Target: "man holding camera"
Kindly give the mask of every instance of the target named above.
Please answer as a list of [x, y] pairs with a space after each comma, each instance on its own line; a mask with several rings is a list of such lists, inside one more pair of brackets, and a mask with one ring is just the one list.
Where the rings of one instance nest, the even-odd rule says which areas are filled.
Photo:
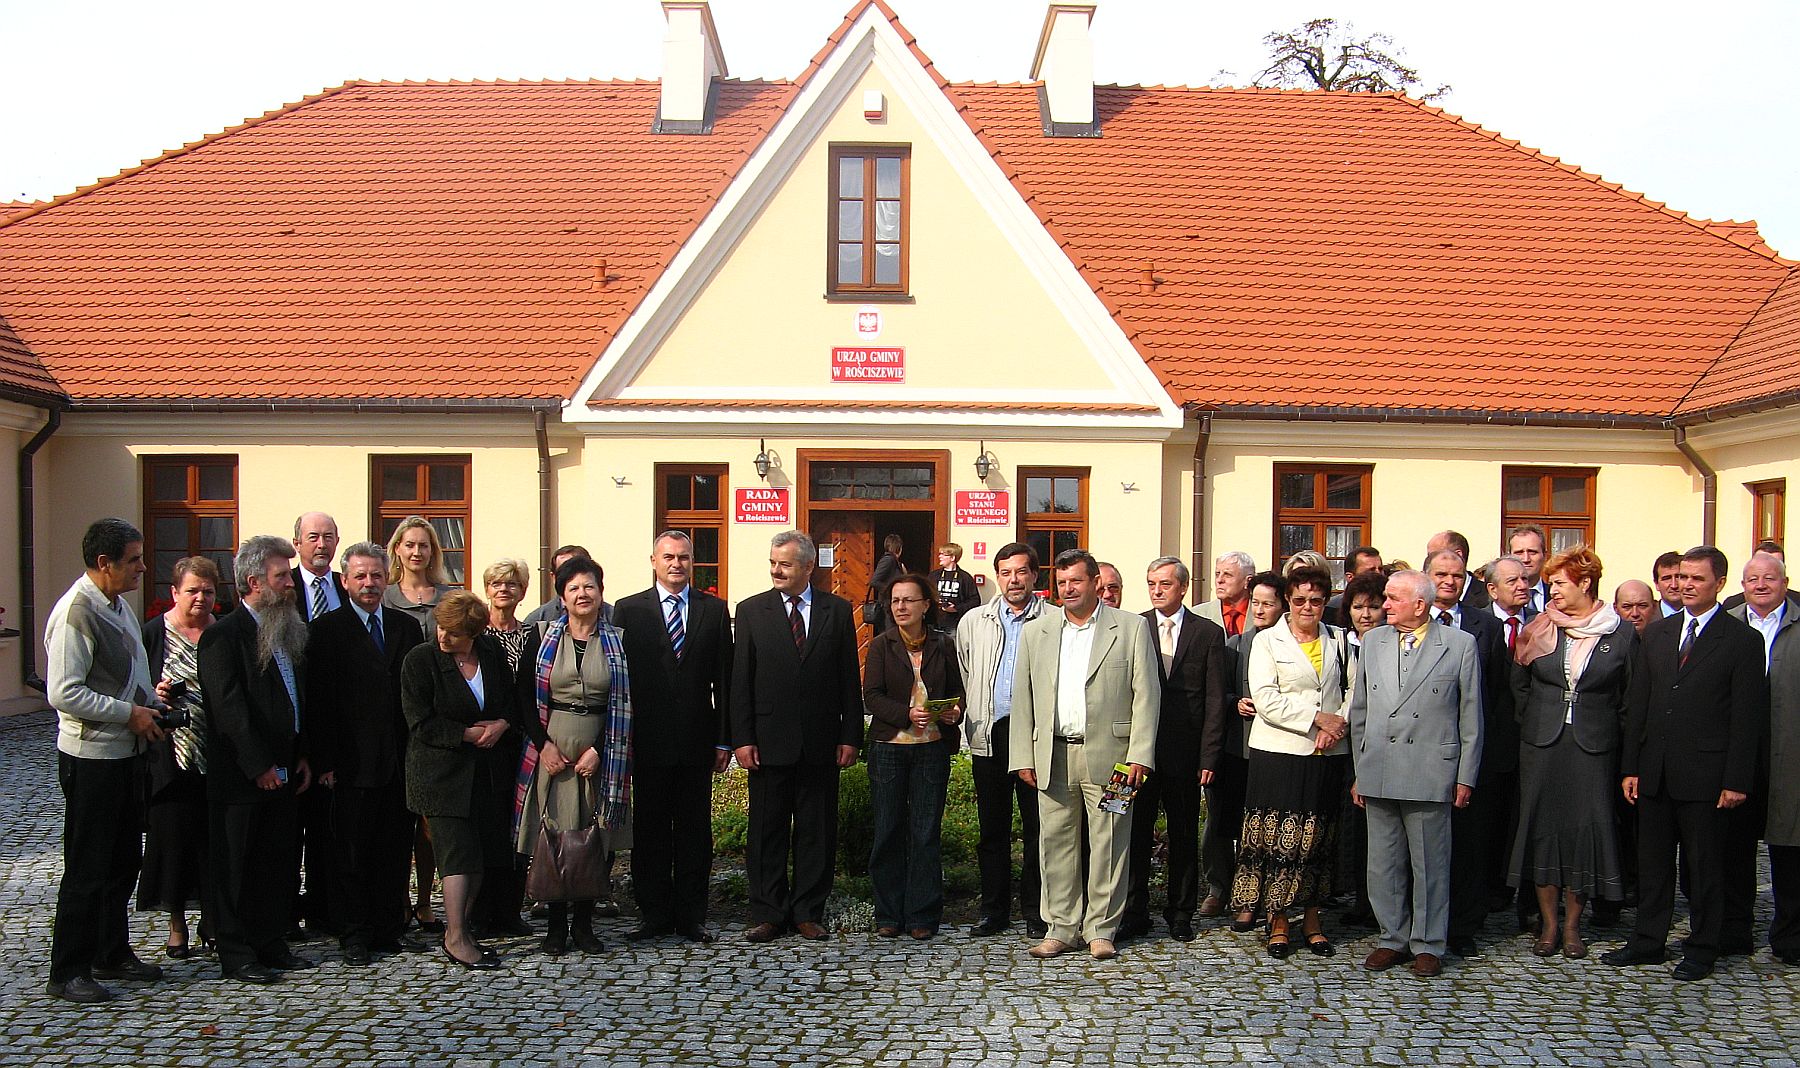
[[145, 570], [142, 534], [126, 520], [111, 518], [93, 522], [81, 542], [85, 571], [56, 604], [46, 620], [47, 695], [58, 716], [58, 779], [65, 801], [64, 868], [58, 892], [47, 994], [85, 1005], [110, 1000], [112, 994], [98, 979], [160, 979], [161, 968], [138, 960], [129, 944], [128, 906], [142, 858], [143, 751], [164, 736], [152, 698], [154, 686], [138, 621], [123, 595], [136, 589]]

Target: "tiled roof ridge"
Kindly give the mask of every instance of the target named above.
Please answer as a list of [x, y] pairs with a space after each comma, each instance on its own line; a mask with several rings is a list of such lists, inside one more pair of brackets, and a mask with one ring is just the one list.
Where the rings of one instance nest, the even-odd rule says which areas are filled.
[[1738, 248], [1744, 249], [1785, 267], [1793, 267], [1800, 263], [1782, 256], [1759, 239], [1756, 245], [1747, 245], [1732, 238], [1731, 233], [1741, 232], [1741, 223], [1734, 229], [1715, 221], [1698, 218], [1639, 192], [1626, 188], [1623, 183], [1611, 181], [1598, 174], [1464, 118], [1454, 113], [1399, 92], [1361, 95], [1393, 97], [1517, 151], [1584, 179], [1627, 199], [1633, 200], [1697, 228]]
[[0, 218], [0, 228], [11, 226], [61, 204], [123, 181], [166, 161], [189, 154], [215, 142], [242, 132], [336, 95], [346, 90], [370, 84], [362, 81], [351, 80], [304, 97], [172, 149], [70, 192], [59, 195], [10, 217]]
[[804, 88], [842, 42], [849, 31], [870, 7], [875, 8], [884, 16], [915, 58], [940, 89], [948, 88], [949, 83], [919, 46], [916, 37], [903, 24], [894, 10], [883, 0], [860, 0], [850, 8], [839, 25], [827, 38], [802, 71], [793, 81], [794, 86]]
[[[1681, 414], [1696, 392], [1708, 384], [1708, 379], [1733, 352], [1734, 348], [1776, 299], [1785, 284], [1800, 277], [1800, 264], [1790, 269], [1789, 274], [1771, 288], [1768, 294], [1753, 313], [1747, 316], [1729, 341], [1721, 347], [1718, 353], [1702, 372], [1696, 377], [1671, 409], [1672, 414]], [[1696, 411], [1705, 411], [1715, 405], [1699, 407]]]

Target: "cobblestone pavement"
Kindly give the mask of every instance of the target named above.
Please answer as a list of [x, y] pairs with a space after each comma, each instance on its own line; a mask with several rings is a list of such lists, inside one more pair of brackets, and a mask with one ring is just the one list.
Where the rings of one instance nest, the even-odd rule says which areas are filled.
[[[819, 944], [790, 938], [759, 948], [728, 935], [712, 948], [668, 941], [551, 961], [522, 940], [500, 943], [507, 970], [481, 977], [452, 969], [437, 955], [391, 957], [363, 970], [346, 968], [328, 943], [300, 946], [323, 964], [266, 989], [223, 984], [210, 961], [163, 961], [167, 978], [156, 984], [113, 984], [121, 998], [97, 1009], [65, 1005], [43, 995], [59, 848], [61, 801], [55, 789], [52, 721], [43, 713], [0, 720], [0, 1064], [364, 1064], [853, 1065], [964, 1068], [987, 1064], [1090, 1066], [1231, 1063], [1275, 1064], [1792, 1065], [1800, 1042], [1800, 974], [1759, 953], [1726, 961], [1713, 981], [1678, 985], [1659, 967], [1619, 971], [1588, 961], [1538, 960], [1496, 920], [1480, 957], [1450, 962], [1442, 979], [1422, 982], [1401, 970], [1369, 977], [1356, 966], [1373, 941], [1363, 934], [1327, 960], [1302, 953], [1282, 963], [1266, 958], [1254, 937], [1211, 926], [1188, 946], [1158, 936], [1127, 945], [1111, 963], [1074, 956], [1041, 963], [1026, 956], [1023, 936], [974, 941], [957, 931], [923, 944], [846, 933]], [[137, 917], [139, 954], [159, 961], [160, 917]], [[603, 935], [617, 948], [628, 920], [615, 920]], [[1616, 944], [1615, 932], [1596, 932], [1595, 954]]]

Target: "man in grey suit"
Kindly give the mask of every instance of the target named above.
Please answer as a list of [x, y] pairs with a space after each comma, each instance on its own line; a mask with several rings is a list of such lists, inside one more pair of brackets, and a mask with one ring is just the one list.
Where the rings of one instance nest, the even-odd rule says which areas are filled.
[[1368, 890], [1381, 931], [1379, 945], [1364, 961], [1365, 970], [1382, 971], [1409, 960], [1416, 976], [1438, 976], [1448, 936], [1451, 852], [1451, 810], [1469, 805], [1480, 766], [1482, 739], [1481, 676], [1475, 640], [1463, 631], [1431, 620], [1427, 612], [1435, 591], [1431, 580], [1418, 571], [1400, 571], [1388, 579], [1383, 606], [1389, 624], [1365, 634], [1349, 717], [1356, 777], [1352, 797], [1366, 812]]
[[[1115, 957], [1114, 939], [1125, 908], [1132, 811], [1117, 815], [1096, 809], [1116, 764], [1128, 765], [1128, 781], [1135, 787], [1152, 771], [1161, 704], [1161, 682], [1150, 634], [1140, 617], [1098, 603], [1098, 562], [1083, 550], [1067, 550], [1055, 560], [1055, 579], [1062, 610], [1044, 612], [1023, 627], [1016, 665], [1009, 768], [1038, 793], [1045, 939], [1030, 951], [1037, 958], [1057, 957], [1085, 940], [1094, 959]], [[1083, 874], [1083, 837], [1090, 855]]]

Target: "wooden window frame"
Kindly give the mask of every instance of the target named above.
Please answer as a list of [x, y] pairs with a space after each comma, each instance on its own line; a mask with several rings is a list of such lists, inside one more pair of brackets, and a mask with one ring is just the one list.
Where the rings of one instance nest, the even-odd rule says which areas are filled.
[[[1283, 553], [1282, 526], [1312, 524], [1315, 534], [1315, 550], [1324, 553], [1326, 544], [1325, 527], [1359, 526], [1361, 532], [1352, 547], [1372, 544], [1373, 478], [1374, 464], [1283, 462], [1274, 464], [1271, 491], [1273, 524], [1271, 550], [1272, 569], [1280, 573], [1288, 558]], [[1362, 507], [1358, 509], [1336, 509], [1319, 505], [1326, 492], [1325, 479], [1348, 474], [1360, 475]], [[1314, 476], [1314, 506], [1307, 508], [1284, 507], [1282, 501], [1282, 478], [1290, 474], [1309, 474]], [[1344, 574], [1348, 574], [1348, 560], [1327, 555], [1328, 559], [1342, 561]]]
[[[1545, 559], [1555, 554], [1554, 527], [1584, 526], [1587, 533], [1582, 543], [1593, 547], [1597, 534], [1597, 494], [1598, 468], [1589, 467], [1521, 465], [1503, 465], [1501, 472], [1501, 508], [1502, 520], [1499, 542], [1500, 553], [1511, 551], [1508, 540], [1510, 531], [1523, 524], [1535, 523], [1546, 530]], [[1551, 496], [1550, 479], [1559, 478], [1585, 478], [1584, 512], [1552, 512], [1549, 508]], [[1507, 483], [1513, 478], [1539, 477], [1539, 508], [1534, 511], [1512, 511], [1508, 509]]]
[[[1754, 552], [1757, 544], [1764, 540], [1772, 540], [1785, 546], [1785, 477], [1746, 483], [1745, 488], [1752, 494], [1752, 514], [1750, 551]], [[1772, 527], [1765, 529], [1762, 523], [1763, 511], [1762, 503], [1765, 497], [1772, 497], [1775, 501]]]
[[[188, 521], [190, 528], [185, 555], [192, 555], [198, 542], [197, 524], [202, 519], [230, 519], [232, 529], [230, 545], [223, 547], [234, 553], [239, 542], [240, 468], [237, 454], [196, 454], [192, 455], [148, 455], [141, 457], [143, 550], [146, 569], [144, 602], [148, 617], [167, 605], [170, 576], [156, 574], [156, 519], [180, 518]], [[187, 496], [182, 502], [158, 501], [155, 496], [154, 481], [157, 470], [186, 466]], [[203, 466], [221, 467], [229, 465], [231, 473], [231, 496], [227, 499], [203, 499], [199, 497], [199, 468]], [[237, 593], [231, 560], [223, 561], [217, 595], [218, 605], [229, 607], [237, 603]]]
[[[1015, 475], [1018, 498], [1018, 516], [1015, 527], [1016, 540], [1023, 544], [1031, 544], [1029, 535], [1038, 531], [1050, 534], [1053, 547], [1056, 532], [1075, 531], [1078, 546], [1091, 552], [1089, 538], [1091, 478], [1091, 467], [1057, 466], [1017, 467]], [[1078, 509], [1071, 513], [1029, 511], [1028, 478], [1072, 478], [1077, 481]], [[1039, 589], [1052, 603], [1056, 603], [1054, 573], [1054, 559], [1040, 559], [1038, 580]]]
[[[729, 587], [729, 538], [733, 509], [729, 479], [729, 465], [722, 463], [659, 463], [654, 465], [655, 495], [653, 539], [664, 531], [674, 529], [715, 529], [719, 532], [717, 597], [727, 598]], [[703, 475], [716, 477], [719, 489], [719, 505], [716, 511], [693, 509], [669, 510], [667, 503], [666, 477]]]
[[[854, 299], [863, 301], [910, 300], [910, 223], [912, 212], [910, 173], [911, 144], [837, 144], [830, 147], [826, 204], [827, 220], [825, 235], [826, 299]], [[899, 158], [900, 164], [899, 280], [897, 284], [879, 284], [874, 281], [875, 261], [875, 206], [880, 198], [875, 196], [875, 161], [879, 158]], [[837, 277], [838, 211], [840, 202], [859, 198], [864, 203], [862, 244], [865, 282], [856, 284], [841, 283]], [[838, 191], [840, 160], [856, 157], [864, 162], [864, 197], [840, 198]]]
[[[464, 558], [464, 581], [461, 588], [479, 590], [475, 580], [478, 575], [473, 556], [473, 475], [471, 454], [371, 454], [370, 459], [370, 531], [373, 536], [386, 540], [382, 535], [383, 520], [388, 518], [401, 519], [416, 514], [426, 519], [445, 518], [462, 518], [464, 545], [460, 550]], [[465, 497], [459, 502], [429, 501], [429, 465], [461, 464], [464, 472], [463, 482]], [[382, 495], [384, 468], [415, 465], [415, 484], [418, 497], [402, 508], [392, 508]]]

